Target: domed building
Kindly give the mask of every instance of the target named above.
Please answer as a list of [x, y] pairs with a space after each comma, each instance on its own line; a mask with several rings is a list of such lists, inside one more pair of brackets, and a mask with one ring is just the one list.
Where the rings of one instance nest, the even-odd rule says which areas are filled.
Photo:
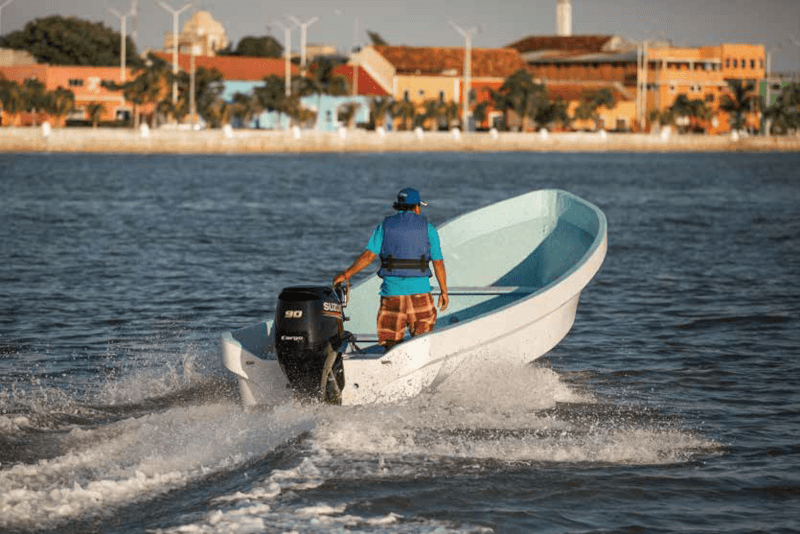
[[[196, 55], [205, 56], [215, 56], [217, 51], [225, 49], [230, 43], [226, 32], [222, 24], [213, 18], [208, 11], [196, 11], [184, 25], [183, 31], [179, 34], [178, 41], [179, 53], [191, 54], [194, 45]], [[164, 43], [164, 51], [170, 53], [173, 49], [173, 33], [166, 33]]]

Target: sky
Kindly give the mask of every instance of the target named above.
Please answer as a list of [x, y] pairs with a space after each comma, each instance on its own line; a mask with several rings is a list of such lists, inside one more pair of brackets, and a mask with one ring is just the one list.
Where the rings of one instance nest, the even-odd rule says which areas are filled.
[[[307, 43], [333, 44], [342, 52], [349, 50], [357, 39], [362, 44], [368, 44], [367, 30], [379, 33], [389, 44], [419, 46], [464, 46], [464, 39], [447, 22], [451, 21], [466, 29], [477, 28], [471, 44], [475, 47], [488, 48], [504, 46], [529, 35], [551, 35], [555, 33], [556, 0], [198, 0], [186, 13], [190, 15], [195, 8], [208, 11], [225, 27], [230, 39], [235, 43], [245, 36], [273, 35], [283, 44], [284, 33], [273, 21], [288, 22], [286, 16], [291, 15], [303, 21], [319, 17], [308, 29]], [[679, 46], [695, 46], [733, 42], [764, 44], [771, 53], [773, 70], [791, 73], [800, 72], [800, 0], [573, 0], [573, 34], [618, 34], [632, 40], [669, 39]], [[130, 8], [132, 0], [10, 0], [0, 0], [0, 35], [23, 28], [28, 21], [51, 15], [74, 16], [103, 23], [118, 31], [120, 21], [108, 11], [109, 6], [121, 12]], [[165, 33], [172, 31], [172, 16], [154, 0], [139, 0], [137, 48], [162, 48]], [[188, 0], [163, 0], [177, 10]], [[299, 30], [292, 33], [292, 49], [299, 49]], [[181, 27], [189, 16], [184, 14], [180, 20]]]

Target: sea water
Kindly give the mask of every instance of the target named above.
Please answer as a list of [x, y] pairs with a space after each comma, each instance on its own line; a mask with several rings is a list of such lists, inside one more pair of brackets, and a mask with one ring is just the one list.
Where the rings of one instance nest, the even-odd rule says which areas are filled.
[[[0, 154], [0, 531], [105, 532], [800, 532], [800, 154], [500, 154], [410, 154], [267, 156], [167, 156]], [[483, 370], [401, 403], [337, 408], [286, 404], [255, 413], [241, 410], [235, 380], [220, 364], [219, 334], [270, 317], [280, 288], [301, 283], [326, 284], [358, 255], [401, 187], [416, 186], [431, 205], [424, 211], [433, 224], [533, 189], [560, 187], [603, 208], [609, 223], [609, 250], [603, 268], [584, 291], [573, 330], [552, 352], [522, 369], [497, 368], [487, 348]]]

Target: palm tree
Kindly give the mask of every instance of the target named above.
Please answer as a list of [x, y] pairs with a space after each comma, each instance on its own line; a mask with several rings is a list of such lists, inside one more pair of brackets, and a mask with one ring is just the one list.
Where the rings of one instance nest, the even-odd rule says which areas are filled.
[[379, 127], [385, 126], [386, 120], [386, 115], [391, 113], [393, 101], [389, 96], [385, 98], [375, 98], [370, 103], [370, 115], [372, 126], [377, 129]]
[[23, 83], [22, 90], [23, 103], [25, 111], [33, 114], [33, 121], [35, 127], [37, 124], [37, 115], [39, 111], [46, 107], [46, 93], [44, 84], [36, 79], [32, 78], [27, 80]]
[[73, 92], [58, 86], [58, 88], [48, 94], [48, 104], [47, 108], [49, 113], [55, 116], [57, 120], [57, 125], [60, 125], [64, 116], [71, 112], [75, 109], [75, 97]]
[[525, 131], [530, 130], [530, 124], [540, 112], [544, 108], [550, 105], [545, 85], [534, 83], [530, 73], [524, 69], [520, 69], [506, 79], [498, 91], [492, 93], [496, 108], [504, 112], [506, 126], [508, 122], [508, 112], [513, 111], [520, 119], [520, 130]]
[[722, 100], [719, 107], [730, 114], [731, 120], [731, 126], [733, 130], [740, 130], [744, 127], [746, 114], [753, 110], [760, 110], [760, 103], [758, 98], [753, 92], [755, 88], [754, 82], [743, 83], [742, 80], [728, 80], [729, 92], [723, 95]]
[[360, 104], [353, 102], [348, 102], [339, 106], [337, 111], [338, 119], [344, 124], [347, 129], [351, 128], [353, 119], [355, 118], [356, 113], [360, 106]]
[[800, 83], [795, 82], [784, 87], [778, 96], [774, 104], [765, 110], [765, 116], [769, 121], [769, 133], [773, 133], [788, 134], [790, 130], [800, 131]]
[[399, 118], [402, 120], [401, 125], [402, 130], [409, 130], [408, 121], [414, 118], [416, 110], [414, 105], [410, 102], [406, 100], [395, 101], [392, 107], [392, 114], [393, 118]]
[[[0, 124], [5, 125], [7, 115], [16, 115], [24, 109], [24, 100], [21, 87], [15, 82], [0, 78], [0, 106], [2, 106], [2, 115], [0, 115], [3, 119]], [[17, 115], [16, 120], [20, 119]]]
[[236, 119], [238, 123], [244, 126], [249, 125], [255, 115], [259, 110], [258, 102], [254, 95], [250, 95], [238, 92], [233, 95], [230, 113], [232, 117]]
[[89, 103], [86, 108], [86, 111], [92, 123], [92, 128], [96, 129], [100, 120], [106, 109], [104, 103], [95, 102]]
[[576, 119], [581, 120], [593, 120], [595, 123], [595, 128], [599, 128], [599, 116], [596, 111], [602, 106], [609, 110], [616, 106], [611, 89], [605, 88], [595, 91], [585, 91], [582, 96], [579, 104], [574, 113]]
[[428, 122], [431, 131], [437, 131], [440, 125], [440, 121], [444, 118], [443, 107], [441, 102], [437, 99], [429, 99], [423, 102], [424, 113], [423, 117], [423, 121]]
[[[451, 100], [443, 105], [443, 114], [449, 128], [450, 127], [459, 122], [461, 118], [461, 108], [456, 102]], [[462, 129], [466, 126], [462, 125]]]

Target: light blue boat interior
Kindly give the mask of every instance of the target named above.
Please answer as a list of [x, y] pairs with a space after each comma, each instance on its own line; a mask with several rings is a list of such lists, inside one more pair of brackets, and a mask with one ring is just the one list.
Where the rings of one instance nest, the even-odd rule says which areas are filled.
[[[450, 291], [450, 307], [437, 319], [437, 329], [470, 320], [545, 290], [579, 268], [594, 249], [598, 248], [606, 231], [606, 219], [598, 208], [567, 192], [556, 190], [545, 190], [530, 193], [480, 209], [447, 222], [438, 229], [442, 244]], [[374, 275], [353, 289], [347, 313], [350, 319], [344, 327], [364, 339], [374, 338], [380, 280]]]

